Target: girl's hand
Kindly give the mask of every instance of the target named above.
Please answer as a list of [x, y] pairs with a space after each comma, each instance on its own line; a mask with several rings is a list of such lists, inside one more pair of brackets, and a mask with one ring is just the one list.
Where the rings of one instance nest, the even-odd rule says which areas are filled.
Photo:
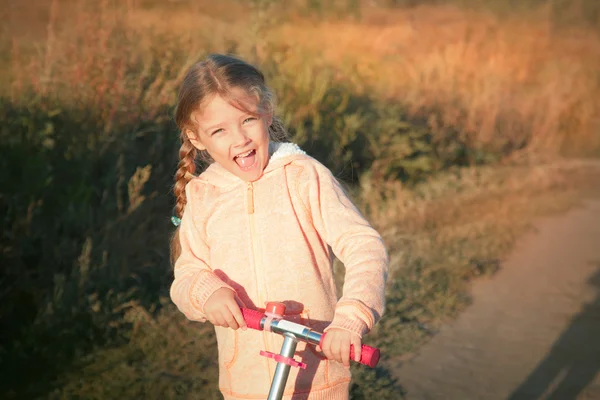
[[204, 306], [204, 311], [208, 320], [215, 326], [229, 327], [235, 330], [241, 327], [243, 331], [246, 330], [246, 324], [240, 309], [240, 306], [236, 300], [236, 293], [228, 288], [220, 288], [210, 295]]
[[350, 359], [350, 346], [352, 345], [354, 349], [354, 361], [359, 362], [361, 358], [361, 350], [362, 342], [359, 335], [343, 329], [333, 328], [328, 330], [323, 341], [321, 349], [327, 358], [337, 361], [348, 367]]

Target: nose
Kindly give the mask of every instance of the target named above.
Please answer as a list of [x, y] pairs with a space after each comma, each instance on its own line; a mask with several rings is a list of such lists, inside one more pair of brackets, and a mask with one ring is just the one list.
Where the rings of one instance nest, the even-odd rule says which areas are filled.
[[233, 143], [235, 147], [239, 147], [242, 148], [247, 145], [250, 141], [250, 139], [247, 133], [243, 127], [238, 127], [238, 128], [234, 130], [234, 134]]

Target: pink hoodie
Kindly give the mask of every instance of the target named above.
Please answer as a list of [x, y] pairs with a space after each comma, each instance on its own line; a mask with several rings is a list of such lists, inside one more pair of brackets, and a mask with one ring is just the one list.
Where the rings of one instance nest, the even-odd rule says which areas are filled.
[[[291, 143], [273, 144], [269, 146], [274, 151], [261, 179], [251, 183], [245, 182], [214, 163], [198, 177], [191, 180], [186, 188], [187, 203], [180, 227], [181, 253], [175, 264], [175, 278], [171, 288], [171, 298], [183, 314], [191, 320], [204, 322], [203, 306], [213, 291], [223, 287], [233, 289], [248, 308], [263, 309], [267, 301], [286, 302], [286, 318], [322, 332], [332, 327], [342, 328], [361, 335], [367, 333], [380, 318], [384, 309], [384, 291], [388, 269], [388, 255], [380, 235], [373, 229], [348, 198], [329, 170]], [[219, 353], [219, 388], [226, 399], [266, 399], [277, 362], [259, 355], [261, 350], [279, 353], [284, 338], [275, 333], [215, 327]], [[300, 342], [295, 357], [308, 365], [306, 370], [292, 368], [286, 386], [284, 399], [347, 399], [351, 372], [338, 362], [328, 360], [312, 346]], [[335, 254], [346, 268], [343, 296], [338, 301], [333, 274], [332, 263]]]

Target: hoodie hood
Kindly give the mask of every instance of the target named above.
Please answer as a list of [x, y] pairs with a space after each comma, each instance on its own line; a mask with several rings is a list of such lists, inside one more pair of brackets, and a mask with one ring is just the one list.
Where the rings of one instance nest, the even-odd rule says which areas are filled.
[[[271, 142], [269, 145], [269, 161], [263, 172], [263, 176], [268, 173], [284, 166], [297, 159], [308, 157], [304, 151], [295, 143], [279, 143]], [[228, 171], [218, 163], [213, 162], [207, 169], [196, 178], [203, 182], [219, 187], [226, 187], [240, 184], [244, 181]]]

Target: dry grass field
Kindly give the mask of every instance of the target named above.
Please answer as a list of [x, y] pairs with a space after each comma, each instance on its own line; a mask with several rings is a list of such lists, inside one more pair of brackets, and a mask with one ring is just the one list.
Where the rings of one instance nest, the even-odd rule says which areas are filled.
[[[233, 52], [262, 67], [279, 100], [279, 111], [294, 140], [329, 167], [347, 184], [357, 203], [384, 236], [393, 260], [385, 318], [366, 340], [391, 357], [415, 351], [443, 322], [453, 318], [469, 303], [469, 280], [501, 269], [502, 258], [536, 217], [565, 210], [578, 202], [582, 192], [598, 183], [598, 175], [578, 158], [600, 156], [600, 38], [595, 23], [599, 11], [593, 2], [580, 1], [559, 10], [546, 6], [500, 11], [480, 0], [477, 7], [450, 1], [396, 7], [383, 1], [241, 1], [133, 0], [121, 1], [55, 0], [23, 2], [3, 0], [0, 45], [0, 208], [3, 219], [0, 243], [2, 339], [0, 361], [11, 366], [0, 379], [1, 398], [161, 398], [217, 398], [211, 326], [188, 323], [173, 307], [167, 297], [171, 276], [168, 253], [173, 175], [177, 160], [177, 134], [172, 117], [177, 87], [187, 68], [210, 52]], [[382, 367], [374, 371], [354, 367], [353, 398], [397, 399], [402, 386]]]

